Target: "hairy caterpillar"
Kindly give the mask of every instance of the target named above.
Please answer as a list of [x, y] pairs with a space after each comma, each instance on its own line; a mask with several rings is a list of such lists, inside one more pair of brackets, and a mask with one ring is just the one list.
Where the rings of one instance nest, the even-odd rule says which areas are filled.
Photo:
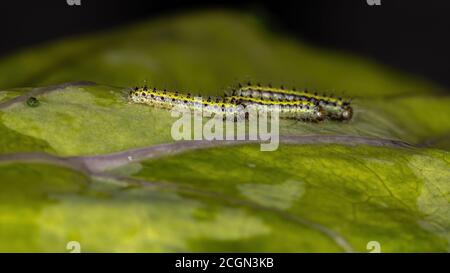
[[170, 92], [166, 90], [150, 89], [145, 86], [141, 88], [136, 87], [129, 92], [129, 99], [133, 102], [138, 103], [142, 103], [162, 108], [171, 109], [177, 106], [184, 106], [190, 109], [201, 109], [204, 111], [211, 113], [236, 113], [243, 110], [243, 106], [228, 102], [223, 98], [212, 98], [210, 97], [206, 99], [198, 97], [194, 97], [189, 94], [180, 94], [177, 92]]
[[265, 100], [272, 100], [291, 101], [297, 104], [303, 104], [304, 101], [308, 101], [319, 105], [322, 109], [327, 117], [334, 120], [350, 120], [353, 114], [353, 110], [348, 101], [344, 101], [341, 97], [337, 98], [316, 94], [318, 93], [311, 94], [306, 90], [286, 89], [282, 86], [279, 88], [275, 88], [271, 86], [262, 86], [259, 84], [253, 85], [250, 83], [246, 86], [239, 85], [239, 89], [233, 90], [233, 97], [254, 98]]
[[277, 100], [235, 96], [219, 98], [218, 97], [210, 98], [196, 98], [188, 94], [180, 94], [177, 92], [170, 92], [166, 90], [160, 90], [155, 88], [150, 89], [145, 86], [141, 88], [137, 87], [130, 91], [128, 96], [130, 101], [137, 103], [142, 103], [162, 108], [171, 109], [177, 106], [183, 106], [193, 110], [197, 109], [201, 109], [205, 112], [214, 114], [221, 113], [235, 114], [239, 115], [246, 116], [246, 112], [249, 108], [253, 108], [259, 111], [264, 110], [278, 110], [280, 118], [284, 118], [313, 121], [319, 121], [323, 119], [326, 114], [318, 103], [305, 100]]

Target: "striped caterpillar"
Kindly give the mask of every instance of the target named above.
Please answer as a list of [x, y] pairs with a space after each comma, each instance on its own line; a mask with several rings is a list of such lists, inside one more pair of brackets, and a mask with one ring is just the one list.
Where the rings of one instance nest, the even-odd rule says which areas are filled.
[[242, 110], [244, 106], [229, 102], [223, 98], [215, 98], [209, 97], [207, 100], [200, 97], [194, 97], [189, 94], [180, 94], [177, 92], [170, 92], [166, 90], [161, 90], [154, 88], [150, 89], [145, 86], [141, 88], [136, 87], [128, 93], [130, 101], [137, 103], [141, 103], [150, 105], [161, 108], [170, 109], [174, 108], [176, 106], [184, 106], [192, 110], [199, 109], [209, 113], [237, 113]]
[[295, 89], [286, 89], [282, 86], [279, 88], [275, 88], [271, 86], [262, 86], [259, 84], [253, 85], [250, 83], [246, 86], [239, 85], [238, 89], [233, 90], [233, 97], [249, 98], [253, 98], [265, 100], [284, 101], [291, 101], [297, 103], [307, 101], [317, 104], [321, 107], [326, 117], [335, 120], [350, 120], [353, 115], [353, 110], [348, 101], [343, 101], [342, 97], [336, 98], [316, 94], [318, 93], [311, 94], [306, 90], [299, 91]]
[[219, 98], [217, 97], [208, 97], [207, 99], [198, 97], [194, 97], [189, 94], [180, 94], [177, 92], [172, 92], [165, 90], [160, 90], [155, 88], [150, 89], [145, 86], [141, 88], [136, 87], [130, 91], [128, 96], [130, 101], [137, 103], [141, 103], [150, 105], [161, 108], [171, 109], [177, 106], [183, 106], [193, 110], [197, 110], [202, 109], [203, 112], [216, 114], [223, 113], [241, 115], [246, 117], [248, 108], [253, 108], [259, 111], [266, 110], [278, 110], [281, 118], [302, 120], [309, 121], [321, 121], [325, 116], [323, 109], [318, 103], [306, 100], [298, 100], [294, 99], [290, 100], [284, 99], [280, 99], [276, 101], [272, 99], [255, 98], [246, 96], [235, 96]]

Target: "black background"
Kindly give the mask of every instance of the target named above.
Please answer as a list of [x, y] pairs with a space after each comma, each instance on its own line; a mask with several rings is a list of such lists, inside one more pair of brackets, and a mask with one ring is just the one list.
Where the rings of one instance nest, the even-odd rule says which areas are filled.
[[8, 0], [0, 2], [0, 26], [1, 32], [0, 57], [19, 49], [31, 46], [46, 41], [76, 34], [97, 31], [140, 20], [193, 10], [219, 7], [253, 12], [260, 16], [272, 31], [283, 32], [307, 41], [318, 46], [351, 52], [370, 57], [395, 68], [436, 81], [450, 89], [450, 78], [448, 74], [450, 70], [450, 0], [381, 0], [381, 6], [369, 6], [365, 0], [308, 0], [286, 1], [194, 1], [114, 0], [81, 0], [81, 6], [69, 6], [65, 0], [34, 1], [18, 0]]

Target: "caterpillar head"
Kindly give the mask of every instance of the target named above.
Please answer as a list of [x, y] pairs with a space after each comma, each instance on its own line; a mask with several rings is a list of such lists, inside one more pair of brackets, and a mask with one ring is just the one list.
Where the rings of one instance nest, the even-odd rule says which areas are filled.
[[[133, 89], [129, 91], [128, 96], [128, 97], [131, 101], [138, 102], [142, 102], [143, 99], [147, 96], [148, 92], [149, 91], [144, 91], [144, 89], [136, 87], [136, 88]], [[147, 89], [146, 87], [145, 90]]]
[[135, 96], [136, 97], [138, 90], [137, 92], [137, 88], [132, 88], [134, 89], [129, 90], [128, 94], [128, 98], [132, 100], [134, 100]]
[[346, 106], [343, 111], [341, 115], [342, 119], [345, 120], [349, 120], [351, 119], [353, 115], [353, 111], [352, 107], [348, 106]]

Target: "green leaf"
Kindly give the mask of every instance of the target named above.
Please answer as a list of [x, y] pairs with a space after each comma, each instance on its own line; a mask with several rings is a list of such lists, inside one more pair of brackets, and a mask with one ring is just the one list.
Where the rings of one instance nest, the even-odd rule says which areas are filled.
[[[365, 146], [348, 147], [335, 145], [300, 146], [286, 145], [274, 152], [261, 153], [259, 147], [249, 146], [203, 150], [157, 160], [147, 161], [135, 164], [131, 172], [132, 176], [147, 181], [175, 181], [180, 190], [186, 188], [217, 202], [229, 202], [249, 207], [261, 212], [273, 212], [272, 222], [290, 220], [296, 224], [316, 231], [325, 228], [335, 232], [337, 236], [346, 241], [346, 245], [340, 246], [336, 236], [334, 244], [343, 249], [350, 248], [357, 251], [366, 251], [366, 243], [372, 240], [378, 240], [385, 252], [447, 251], [450, 237], [450, 208], [449, 204], [450, 158], [448, 153], [434, 150], [399, 149], [377, 148]], [[325, 234], [308, 237], [300, 235], [301, 241], [315, 246], [313, 251], [328, 251], [331, 246], [316, 244]], [[251, 245], [237, 243], [237, 247], [225, 250], [238, 251], [241, 246], [247, 251], [254, 250]], [[291, 251], [305, 251], [293, 242], [287, 249]], [[271, 240], [271, 234], [262, 240]], [[309, 224], [301, 223], [308, 220]]]
[[366, 251], [368, 241], [379, 241], [382, 252], [447, 251], [449, 240], [448, 182], [450, 178], [450, 159], [447, 152], [429, 150], [376, 148], [364, 146], [348, 147], [336, 145], [299, 146], [287, 145], [274, 152], [261, 153], [258, 146], [247, 146], [210, 149], [125, 166], [114, 171], [109, 176], [100, 176], [86, 186], [86, 178], [64, 168], [32, 164], [1, 164], [1, 186], [3, 190], [1, 238], [3, 251], [64, 251], [67, 242], [75, 240], [80, 242], [84, 251], [309, 251]]

